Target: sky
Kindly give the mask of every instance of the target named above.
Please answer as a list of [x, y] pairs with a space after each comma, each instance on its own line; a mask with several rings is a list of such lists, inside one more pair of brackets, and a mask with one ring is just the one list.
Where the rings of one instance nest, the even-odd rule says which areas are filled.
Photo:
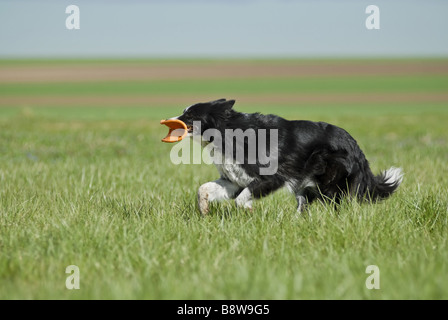
[[[385, 1], [341, 0], [168, 0], [68, 0], [0, 0], [0, 58], [103, 58], [126, 58], [130, 57], [149, 58], [217, 58], [348, 57], [448, 57], [448, 0], [389, 0]], [[66, 28], [66, 20], [69, 15], [65, 12], [68, 5], [78, 5], [80, 12], [80, 30], [70, 30]], [[365, 23], [367, 18], [366, 7], [371, 4], [376, 5], [380, 13], [380, 29], [367, 30]]]

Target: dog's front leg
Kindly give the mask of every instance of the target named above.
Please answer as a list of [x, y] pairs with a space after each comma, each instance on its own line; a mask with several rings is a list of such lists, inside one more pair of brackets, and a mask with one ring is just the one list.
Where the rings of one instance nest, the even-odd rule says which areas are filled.
[[209, 211], [209, 203], [212, 201], [218, 201], [230, 199], [233, 199], [238, 192], [241, 188], [228, 180], [222, 178], [217, 180], [210, 182], [201, 185], [198, 191], [198, 206], [200, 211], [202, 215], [206, 215]]
[[252, 202], [253, 198], [257, 199], [267, 195], [275, 191], [284, 185], [284, 181], [277, 179], [272, 179], [265, 181], [254, 181], [250, 183], [248, 187], [244, 188], [242, 192], [239, 194], [235, 200], [238, 207], [244, 207], [242, 208], [252, 209]]
[[249, 188], [250, 187], [245, 187], [242, 192], [236, 197], [235, 201], [237, 206], [240, 207], [247, 209], [252, 209], [252, 193]]

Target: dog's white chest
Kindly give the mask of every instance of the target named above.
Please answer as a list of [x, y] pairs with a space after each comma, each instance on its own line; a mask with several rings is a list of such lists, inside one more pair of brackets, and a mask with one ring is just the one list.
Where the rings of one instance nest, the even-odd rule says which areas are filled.
[[249, 176], [241, 166], [237, 164], [219, 164], [215, 163], [215, 165], [221, 175], [235, 184], [243, 188], [248, 186], [254, 179], [254, 178]]

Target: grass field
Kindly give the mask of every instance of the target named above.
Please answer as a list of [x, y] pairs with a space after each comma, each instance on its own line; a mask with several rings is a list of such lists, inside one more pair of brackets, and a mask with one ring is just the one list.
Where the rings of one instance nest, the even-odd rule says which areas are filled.
[[[296, 76], [244, 76], [188, 79], [188, 75], [160, 80], [152, 79], [84, 81], [0, 81], [0, 299], [448, 299], [448, 131], [448, 72], [409, 72], [395, 74], [351, 74], [342, 76], [328, 72], [314, 77]], [[200, 217], [196, 207], [196, 191], [201, 184], [218, 178], [216, 168], [206, 165], [173, 165], [169, 159], [170, 146], [159, 141], [167, 133], [158, 120], [177, 115], [187, 106], [195, 102], [222, 97], [237, 99], [236, 109], [240, 111], [274, 113], [288, 118], [331, 122], [344, 128], [354, 136], [367, 156], [375, 173], [393, 166], [401, 166], [405, 173], [404, 183], [396, 194], [387, 201], [373, 205], [345, 202], [336, 212], [332, 206], [315, 203], [303, 217], [296, 214], [294, 197], [282, 190], [255, 203], [253, 213], [237, 209], [233, 203], [216, 204], [208, 217]], [[0, 72], [9, 68], [43, 68], [41, 72], [60, 66], [116, 65], [125, 62], [1, 61]], [[368, 290], [365, 285], [367, 265], [377, 265], [380, 270], [380, 290]], [[80, 270], [80, 290], [67, 290], [65, 268], [76, 264]], [[351, 67], [382, 64], [382, 61], [328, 61], [324, 64]], [[438, 64], [446, 70], [447, 60], [425, 61], [388, 61], [389, 65]], [[130, 61], [132, 65], [173, 65], [168, 61]], [[277, 65], [281, 62], [260, 61], [249, 63], [256, 66]], [[317, 61], [287, 61], [291, 64], [321, 64]], [[176, 65], [195, 65], [194, 61], [176, 61]]]

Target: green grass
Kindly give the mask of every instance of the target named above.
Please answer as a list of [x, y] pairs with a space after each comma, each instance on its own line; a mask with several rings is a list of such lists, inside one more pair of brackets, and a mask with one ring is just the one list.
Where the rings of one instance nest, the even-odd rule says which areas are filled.
[[[325, 121], [344, 127], [354, 136], [365, 152], [374, 172], [394, 166], [402, 166], [406, 174], [404, 182], [397, 193], [386, 201], [373, 205], [345, 202], [337, 211], [330, 205], [315, 203], [303, 217], [295, 213], [295, 199], [284, 190], [255, 203], [253, 213], [238, 209], [233, 203], [214, 204], [210, 216], [201, 217], [196, 208], [196, 191], [201, 184], [217, 178], [217, 170], [207, 165], [173, 165], [169, 159], [170, 145], [159, 142], [166, 132], [157, 120], [178, 114], [184, 106], [160, 108], [126, 107], [46, 107], [32, 108], [0, 107], [0, 299], [346, 299], [448, 299], [448, 234], [448, 137], [446, 129], [448, 110], [447, 104], [379, 104], [367, 103], [359, 105], [316, 105], [309, 107], [238, 105], [237, 110], [271, 112], [287, 117]], [[380, 270], [381, 290], [368, 290], [365, 285], [367, 265], [377, 265]], [[65, 268], [76, 264], [80, 269], [80, 290], [67, 290]], [[397, 81], [397, 93], [406, 88], [411, 92], [416, 88], [407, 81]], [[447, 82], [434, 76], [430, 83]], [[31, 86], [23, 94], [39, 91]], [[316, 80], [313, 90], [318, 91], [320, 82]], [[122, 92], [129, 92], [125, 85]]]

